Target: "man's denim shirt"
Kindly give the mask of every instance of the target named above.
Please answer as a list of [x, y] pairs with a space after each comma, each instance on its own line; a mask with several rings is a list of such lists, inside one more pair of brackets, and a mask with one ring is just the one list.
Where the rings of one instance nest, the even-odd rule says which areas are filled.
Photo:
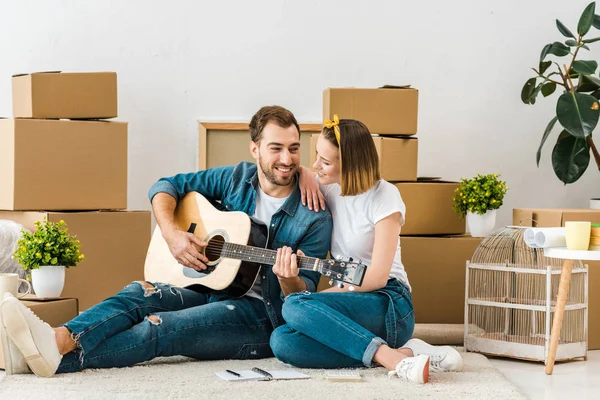
[[[149, 190], [150, 202], [158, 192], [166, 192], [178, 200], [188, 192], [195, 191], [203, 195], [219, 209], [231, 211], [241, 211], [251, 216], [255, 211], [258, 182], [257, 165], [243, 161], [235, 166], [218, 167], [193, 173], [181, 174], [159, 180]], [[315, 212], [302, 205], [299, 187], [296, 183], [293, 191], [283, 205], [273, 216], [269, 225], [269, 239], [268, 248], [277, 249], [283, 246], [289, 246], [295, 251], [300, 248], [307, 256], [325, 258], [330, 247], [332, 228], [332, 218], [328, 210]], [[283, 297], [277, 277], [272, 271], [272, 266], [262, 265], [260, 272], [262, 294], [267, 311], [274, 328], [284, 323], [281, 313]], [[320, 275], [316, 272], [301, 270], [300, 277], [306, 282], [307, 290], [312, 292], [316, 291]], [[220, 200], [220, 204], [214, 202]]]

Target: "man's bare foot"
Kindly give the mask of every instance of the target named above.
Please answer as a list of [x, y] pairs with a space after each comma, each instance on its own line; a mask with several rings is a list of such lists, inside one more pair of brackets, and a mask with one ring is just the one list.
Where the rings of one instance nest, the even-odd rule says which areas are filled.
[[56, 334], [56, 340], [59, 351], [61, 355], [66, 354], [76, 349], [78, 345], [72, 340], [70, 331], [65, 327], [61, 327], [57, 328], [53, 328]]

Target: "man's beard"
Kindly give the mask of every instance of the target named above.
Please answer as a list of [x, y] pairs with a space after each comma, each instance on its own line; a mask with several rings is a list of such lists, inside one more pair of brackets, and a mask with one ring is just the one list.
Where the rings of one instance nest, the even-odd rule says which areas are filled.
[[265, 166], [262, 161], [262, 158], [259, 157], [259, 165], [263, 173], [268, 181], [275, 185], [280, 186], [286, 186], [290, 185], [293, 181], [297, 167], [294, 163], [287, 167], [290, 168], [291, 172], [288, 178], [282, 177], [278, 177], [274, 170], [277, 165], [282, 166], [279, 164], [274, 164], [270, 169], [268, 165]]

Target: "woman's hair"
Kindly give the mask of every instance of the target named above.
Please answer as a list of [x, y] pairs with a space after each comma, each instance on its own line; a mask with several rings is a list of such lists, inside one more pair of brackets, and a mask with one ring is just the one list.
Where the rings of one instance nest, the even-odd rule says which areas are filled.
[[366, 192], [376, 184], [380, 178], [378, 153], [377, 153], [374, 142], [368, 129], [362, 122], [350, 119], [343, 119], [339, 121], [339, 143], [335, 131], [336, 125], [330, 123], [331, 127], [324, 127], [322, 133], [323, 137], [340, 150], [339, 157], [341, 169], [340, 174], [341, 196], [353, 196]]

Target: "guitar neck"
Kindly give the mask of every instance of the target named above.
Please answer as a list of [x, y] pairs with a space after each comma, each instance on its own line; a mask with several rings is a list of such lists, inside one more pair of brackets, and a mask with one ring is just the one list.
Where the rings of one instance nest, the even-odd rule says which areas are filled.
[[[223, 246], [220, 254], [224, 257], [262, 264], [274, 265], [276, 261], [277, 251], [268, 249], [226, 242]], [[308, 269], [317, 271], [320, 259], [306, 256], [297, 256], [298, 269]]]

